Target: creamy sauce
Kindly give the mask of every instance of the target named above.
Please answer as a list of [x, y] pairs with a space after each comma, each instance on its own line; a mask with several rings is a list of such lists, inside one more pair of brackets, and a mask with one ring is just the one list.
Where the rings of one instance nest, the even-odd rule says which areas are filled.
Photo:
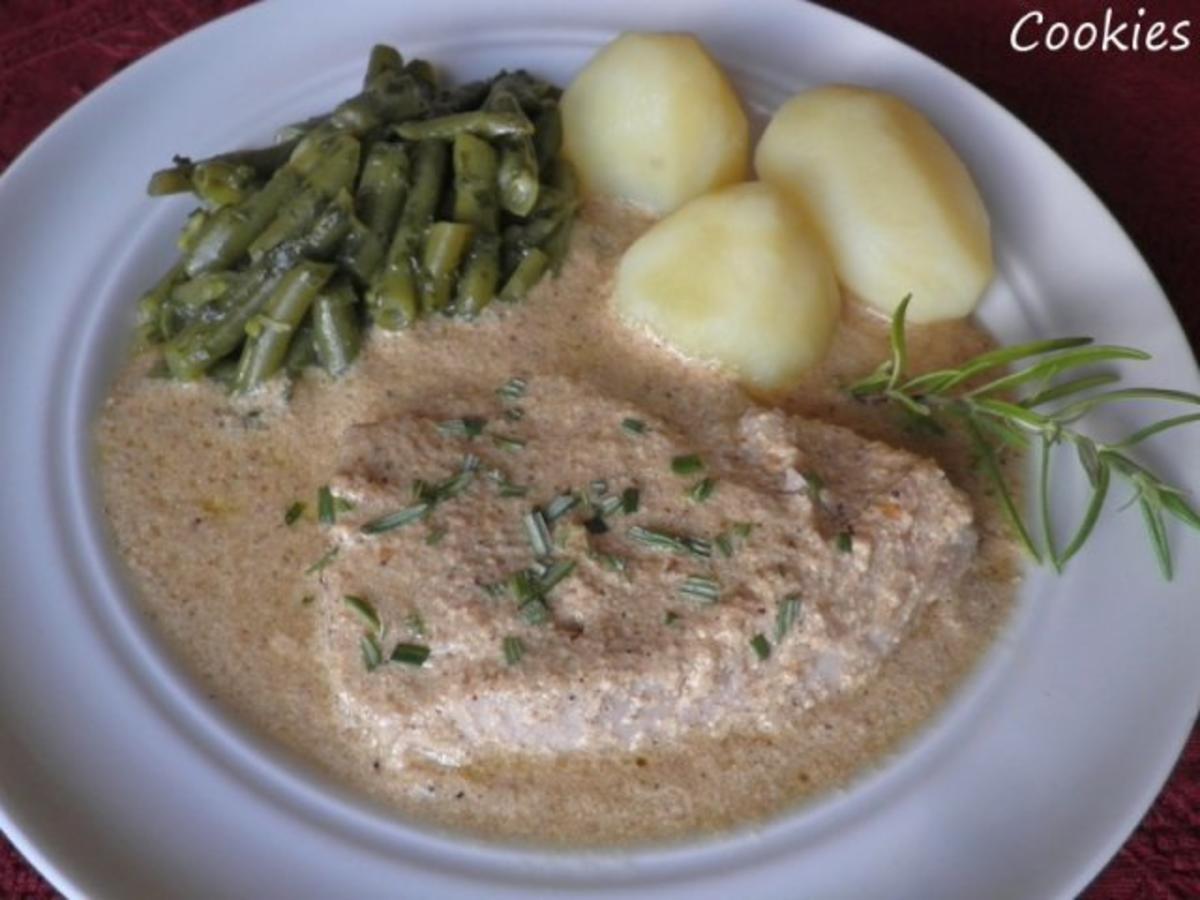
[[[331, 482], [345, 430], [447, 397], [490, 393], [513, 377], [565, 376], [592, 385], [609, 397], [630, 402], [697, 439], [748, 411], [753, 401], [720, 373], [681, 360], [615, 322], [605, 305], [609, 278], [621, 251], [649, 222], [625, 210], [596, 204], [579, 221], [567, 267], [519, 306], [489, 310], [478, 322], [434, 321], [406, 334], [373, 334], [352, 372], [336, 383], [313, 370], [287, 390], [278, 382], [258, 396], [234, 402], [209, 383], [183, 386], [147, 377], [152, 359], [134, 358], [120, 374], [96, 425], [100, 480], [113, 534], [146, 612], [177, 656], [212, 698], [335, 781], [417, 821], [497, 839], [552, 845], [607, 845], [679, 838], [756, 821], [839, 786], [890, 754], [939, 709], [1007, 621], [1020, 563], [996, 502], [974, 469], [969, 451], [954, 438], [923, 435], [892, 411], [851, 401], [840, 386], [874, 368], [886, 354], [886, 323], [849, 303], [829, 358], [798, 390], [771, 402], [933, 458], [972, 500], [979, 537], [978, 554], [952, 601], [934, 603], [866, 687], [803, 711], [765, 733], [696, 737], [667, 746], [546, 757], [491, 753], [454, 767], [386, 755], [339, 711], [335, 689], [320, 664], [323, 598], [318, 579], [304, 572], [327, 548], [327, 537], [311, 520], [317, 486]], [[989, 338], [969, 322], [910, 329], [910, 356], [920, 369], [951, 364], [989, 347]], [[287, 528], [283, 513], [297, 498], [308, 501], [308, 517]]]

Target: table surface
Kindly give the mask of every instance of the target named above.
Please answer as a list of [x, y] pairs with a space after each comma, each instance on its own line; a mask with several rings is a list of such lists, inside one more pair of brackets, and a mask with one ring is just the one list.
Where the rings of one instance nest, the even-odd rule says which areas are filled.
[[[1049, 21], [1101, 22], [1106, 6], [1119, 18], [1134, 20], [1137, 4], [1065, 0], [1035, 4], [1025, 0], [910, 0], [824, 0], [826, 4], [896, 36], [961, 74], [1010, 109], [1055, 148], [1102, 198], [1135, 241], [1171, 299], [1194, 349], [1200, 346], [1200, 271], [1195, 263], [1200, 246], [1200, 168], [1195, 164], [1200, 138], [1200, 19], [1188, 27], [1192, 46], [1182, 52], [1014, 52], [1009, 43], [1010, 30], [1022, 15], [1041, 9]], [[247, 4], [245, 0], [0, 0], [0, 172], [63, 111], [119, 70], [156, 47], [214, 17]], [[1200, 897], [1200, 731], [1198, 727], [1166, 787], [1129, 841], [1084, 894], [1087, 899]], [[48, 898], [56, 893], [0, 835], [0, 897]], [[1146, 4], [1148, 21], [1182, 22], [1198, 15], [1195, 0], [1159, 0]]]

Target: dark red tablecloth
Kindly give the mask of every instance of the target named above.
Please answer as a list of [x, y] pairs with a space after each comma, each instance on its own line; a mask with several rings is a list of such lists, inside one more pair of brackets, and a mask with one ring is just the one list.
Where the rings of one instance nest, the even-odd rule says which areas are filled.
[[[1187, 29], [1192, 45], [1182, 52], [1014, 51], [1009, 44], [1010, 29], [1022, 15], [1040, 9], [1049, 21], [1100, 21], [1109, 7], [1118, 20], [1138, 21], [1139, 2], [1112, 0], [827, 0], [827, 4], [891, 33], [959, 72], [1012, 110], [1063, 155], [1107, 203], [1141, 249], [1172, 300], [1195, 349], [1200, 343], [1200, 108], [1200, 4], [1192, 0], [1141, 0], [1146, 20], [1194, 21]], [[239, 0], [0, 0], [0, 170], [61, 113], [119, 69], [170, 39], [247, 1]], [[1168, 785], [1134, 835], [1084, 895], [1088, 898], [1200, 898], [1200, 734], [1197, 730]], [[0, 896], [41, 898], [55, 893], [0, 836]]]

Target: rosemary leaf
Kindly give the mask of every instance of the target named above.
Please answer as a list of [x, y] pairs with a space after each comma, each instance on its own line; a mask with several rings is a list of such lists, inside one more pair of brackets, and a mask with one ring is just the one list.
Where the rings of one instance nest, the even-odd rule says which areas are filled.
[[317, 506], [319, 523], [323, 525], [331, 525], [335, 523], [336, 519], [336, 511], [334, 505], [333, 495], [328, 485], [324, 485], [319, 488], [317, 493], [318, 501]]
[[365, 598], [357, 595], [345, 595], [342, 602], [360, 618], [373, 634], [382, 637], [383, 629], [382, 622], [373, 604]]
[[419, 503], [404, 508], [398, 511], [378, 517], [364, 524], [360, 529], [362, 533], [369, 535], [378, 535], [394, 530], [423, 519], [429, 512], [431, 508], [431, 503]]
[[295, 501], [289, 506], [284, 515], [284, 521], [287, 526], [292, 526], [302, 517], [307, 507], [305, 503], [301, 501]]
[[701, 575], [689, 575], [679, 588], [679, 593], [700, 602], [705, 605], [717, 604], [720, 598], [720, 586], [716, 579]]
[[802, 607], [799, 595], [792, 594], [786, 597], [779, 603], [776, 620], [775, 637], [778, 643], [792, 628], [799, 619]]
[[758, 633], [751, 638], [750, 643], [753, 650], [760, 661], [764, 661], [768, 659], [771, 654], [771, 646], [764, 634]]
[[526, 651], [525, 644], [519, 636], [510, 635], [505, 637], [502, 642], [502, 647], [504, 658], [508, 666], [516, 665], [523, 657]]
[[405, 642], [399, 642], [394, 647], [389, 658], [391, 662], [417, 667], [423, 666], [430, 656], [430, 647], [420, 644]]

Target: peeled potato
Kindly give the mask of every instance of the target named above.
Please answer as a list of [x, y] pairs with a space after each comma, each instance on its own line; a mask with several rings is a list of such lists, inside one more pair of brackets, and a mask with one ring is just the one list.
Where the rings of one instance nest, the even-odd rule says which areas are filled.
[[898, 97], [857, 87], [827, 86], [794, 97], [776, 112], [756, 149], [755, 164], [759, 177], [784, 189], [807, 210], [826, 241], [840, 281], [866, 303], [890, 315], [906, 294], [912, 295], [906, 318], [919, 322], [963, 317], [972, 311], [994, 273], [988, 216], [978, 191], [961, 159], [925, 117]]
[[564, 153], [576, 165], [586, 189], [622, 198], [661, 215], [710, 189], [743, 180], [748, 172], [749, 134], [747, 118], [726, 76], [693, 36], [679, 34], [626, 33], [599, 51], [566, 89], [560, 105], [564, 134]]
[[685, 355], [718, 363], [755, 388], [770, 392], [794, 385], [803, 372], [823, 357], [834, 333], [840, 310], [840, 297], [832, 268], [816, 235], [796, 207], [772, 186], [756, 182], [737, 185], [697, 198], [653, 226], [626, 251], [617, 270], [614, 300], [618, 314], [629, 323], [644, 327]]

